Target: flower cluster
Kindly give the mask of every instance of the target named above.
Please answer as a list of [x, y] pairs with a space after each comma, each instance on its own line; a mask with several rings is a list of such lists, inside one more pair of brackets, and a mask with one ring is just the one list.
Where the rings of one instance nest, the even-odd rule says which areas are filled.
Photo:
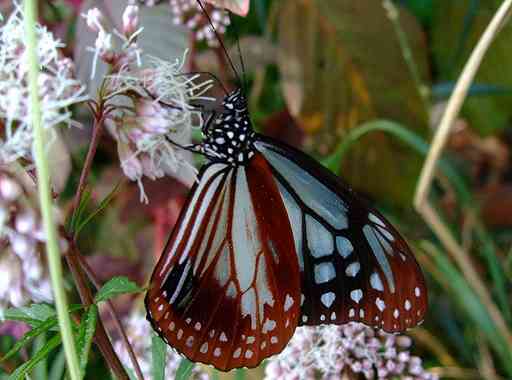
[[44, 259], [44, 236], [41, 219], [39, 212], [34, 206], [36, 198], [34, 194], [35, 186], [30, 187], [29, 183], [30, 179], [20, 173], [16, 175], [0, 168], [0, 274], [0, 311], [5, 308], [11, 306], [19, 307], [31, 302], [51, 301], [52, 297], [50, 282]]
[[403, 379], [434, 380], [436, 376], [425, 371], [422, 366], [421, 359], [410, 354], [411, 339], [406, 336], [398, 336], [376, 331], [362, 324], [356, 323], [350, 323], [340, 326], [301, 327], [297, 329], [293, 338], [282, 353], [268, 363], [266, 370], [266, 380], [282, 379], [338, 379], [343, 375], [357, 374], [362, 375], [367, 379], [385, 379], [396, 378]]
[[[200, 41], [206, 41], [209, 46], [218, 46], [218, 41], [207, 18], [201, 9], [196, 0], [169, 0], [174, 23], [177, 25], [183, 25], [192, 31], [195, 40]], [[224, 34], [227, 28], [230, 24], [230, 18], [226, 12], [211, 5], [205, 3], [205, 8], [210, 16], [213, 26], [219, 34]], [[155, 5], [156, 0], [144, 0], [143, 2], [149, 6]]]
[[[137, 312], [132, 314], [125, 324], [125, 329], [129, 340], [134, 351], [145, 379], [151, 379], [151, 344], [153, 332], [149, 323], [142, 314]], [[175, 378], [176, 372], [183, 357], [178, 354], [167, 345], [167, 352], [165, 372], [166, 378], [170, 379]], [[125, 347], [121, 341], [115, 341], [114, 347], [124, 365], [128, 368], [132, 368], [132, 366], [129, 355]], [[202, 371], [200, 367], [196, 366], [193, 370], [189, 378], [192, 380], [208, 380], [209, 376], [206, 372]]]
[[[16, 3], [14, 10], [0, 30], [0, 117], [5, 128], [0, 138], [0, 164], [10, 163], [20, 158], [31, 160], [31, 154], [33, 139], [32, 126], [29, 117], [28, 60], [25, 45], [25, 34], [23, 20], [23, 14]], [[42, 124], [47, 130], [54, 132], [52, 128], [57, 125], [71, 122], [71, 115], [68, 109], [71, 105], [86, 99], [83, 86], [73, 77], [74, 67], [72, 60], [62, 57], [60, 50], [63, 45], [48, 31], [40, 25], [36, 25], [36, 32], [38, 41], [37, 52], [42, 71], [39, 77], [39, 87], [42, 110]]]
[[[147, 201], [141, 181], [144, 176], [153, 180], [168, 175], [176, 175], [178, 170], [184, 168], [193, 174], [188, 177], [194, 177], [193, 168], [187, 162], [182, 153], [176, 151], [174, 143], [186, 143], [190, 138], [192, 128], [201, 126], [203, 122], [200, 109], [190, 106], [191, 102], [208, 99], [203, 96], [211, 85], [210, 81], [197, 83], [198, 75], [184, 75], [183, 68], [185, 57], [170, 62], [151, 57], [143, 56], [136, 44], [136, 37], [142, 29], [137, 29], [137, 7], [129, 6], [123, 15], [124, 45], [116, 51], [110, 43], [104, 41], [112, 41], [111, 35], [101, 26], [102, 17], [97, 9], [92, 9], [85, 16], [89, 27], [98, 33], [95, 51], [95, 55], [110, 65], [112, 74], [108, 77], [103, 88], [112, 108], [104, 122], [117, 143], [121, 166], [126, 176], [132, 180], [137, 181], [141, 190], [141, 201]], [[139, 63], [143, 58], [146, 63], [143, 69]]]

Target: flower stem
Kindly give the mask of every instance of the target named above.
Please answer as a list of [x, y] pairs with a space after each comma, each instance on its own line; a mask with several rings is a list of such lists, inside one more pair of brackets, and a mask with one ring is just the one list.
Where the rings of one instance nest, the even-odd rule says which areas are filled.
[[[95, 119], [93, 127], [92, 138], [89, 147], [84, 165], [80, 176], [79, 185], [73, 201], [73, 204], [71, 214], [73, 217], [80, 204], [82, 197], [87, 185], [88, 178], [96, 152], [97, 148], [99, 144], [102, 132], [104, 119], [103, 110], [101, 106], [99, 112], [100, 113], [95, 113], [94, 117]], [[76, 235], [72, 237], [76, 240]], [[76, 231], [72, 231], [74, 235]]]
[[34, 151], [38, 182], [38, 189], [44, 229], [46, 240], [46, 245], [51, 279], [59, 323], [69, 374], [71, 380], [80, 380], [80, 369], [69, 314], [69, 310], [64, 289], [62, 268], [56, 226], [53, 220], [53, 208], [50, 185], [48, 162], [46, 155], [46, 144], [45, 133], [42, 123], [42, 114], [38, 88], [39, 65], [37, 52], [36, 20], [37, 9], [35, 0], [25, 0], [25, 25], [26, 41], [29, 66], [30, 114], [34, 132]]

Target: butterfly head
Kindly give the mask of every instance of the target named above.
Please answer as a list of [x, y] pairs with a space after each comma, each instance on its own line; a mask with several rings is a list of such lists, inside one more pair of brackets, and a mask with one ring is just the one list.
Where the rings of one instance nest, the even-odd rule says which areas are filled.
[[248, 162], [250, 158], [254, 155], [253, 141], [255, 136], [252, 126], [248, 110], [247, 100], [241, 89], [236, 89], [225, 97], [223, 101], [219, 112], [217, 112], [204, 131], [205, 139], [203, 143], [203, 149], [208, 157], [213, 160], [226, 162], [235, 165], [242, 165]]

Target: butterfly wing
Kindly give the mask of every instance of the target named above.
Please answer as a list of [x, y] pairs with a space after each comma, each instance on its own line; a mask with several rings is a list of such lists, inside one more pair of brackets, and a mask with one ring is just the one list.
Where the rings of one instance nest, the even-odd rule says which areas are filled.
[[232, 166], [219, 163], [210, 164], [201, 171], [199, 182], [194, 187], [161, 258], [154, 271], [146, 298], [147, 317], [163, 339], [193, 361], [211, 364], [221, 370], [256, 366], [265, 358], [281, 351], [293, 334], [300, 318], [300, 273], [288, 216], [269, 166], [260, 154], [256, 154], [247, 166]]
[[296, 149], [263, 136], [258, 136], [255, 147], [268, 161], [275, 176], [290, 219], [302, 277], [302, 294], [301, 325], [316, 325], [326, 323], [342, 324], [351, 321], [356, 321], [391, 332], [398, 332], [414, 326], [422, 321], [427, 309], [427, 291], [422, 273], [406, 242], [382, 215], [364, 204], [335, 176], [315, 161]]

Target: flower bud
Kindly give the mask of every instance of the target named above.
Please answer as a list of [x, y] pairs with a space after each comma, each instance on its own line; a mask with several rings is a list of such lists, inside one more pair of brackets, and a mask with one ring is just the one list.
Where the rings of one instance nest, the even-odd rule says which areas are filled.
[[123, 28], [123, 32], [126, 36], [130, 36], [135, 33], [138, 27], [139, 21], [139, 7], [135, 5], [128, 5], [125, 9], [122, 18]]
[[104, 29], [102, 25], [103, 19], [104, 21], [103, 15], [99, 9], [97, 8], [91, 8], [93, 9], [89, 9], [87, 13], [82, 15], [85, 18], [87, 26], [93, 31], [98, 33]]

